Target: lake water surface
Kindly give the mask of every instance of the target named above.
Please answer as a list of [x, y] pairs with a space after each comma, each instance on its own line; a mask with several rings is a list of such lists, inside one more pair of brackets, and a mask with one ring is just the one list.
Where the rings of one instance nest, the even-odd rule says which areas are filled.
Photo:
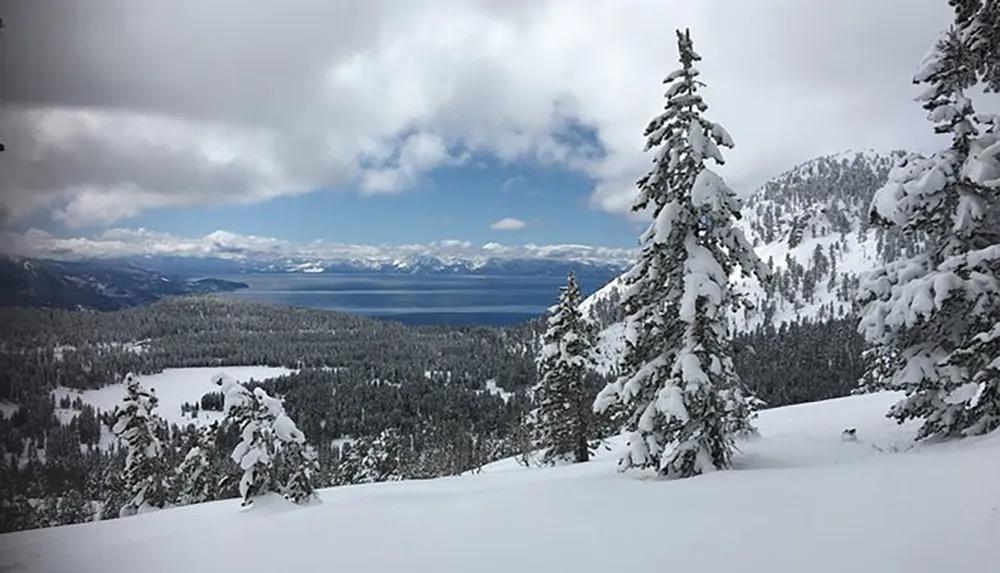
[[[221, 295], [226, 297], [345, 312], [395, 320], [410, 324], [506, 325], [518, 323], [541, 314], [558, 299], [559, 289], [565, 282], [565, 277], [535, 276], [455, 276], [323, 273], [319, 274], [255, 274], [220, 277], [249, 284], [250, 288]], [[614, 275], [584, 275], [577, 278], [586, 296], [613, 279]]]

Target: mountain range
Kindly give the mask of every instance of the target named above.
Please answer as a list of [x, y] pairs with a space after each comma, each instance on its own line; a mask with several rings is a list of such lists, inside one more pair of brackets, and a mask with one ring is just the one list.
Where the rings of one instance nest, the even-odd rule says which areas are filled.
[[624, 269], [638, 252], [633, 249], [566, 244], [562, 245], [503, 245], [496, 243], [477, 245], [470, 242], [449, 240], [423, 244], [399, 245], [354, 245], [319, 241], [296, 243], [269, 237], [239, 235], [226, 231], [216, 231], [203, 237], [187, 238], [141, 229], [111, 229], [96, 237], [63, 239], [38, 230], [4, 236], [6, 250], [28, 257], [83, 261], [94, 260], [133, 264], [173, 274], [196, 275], [213, 274], [359, 272], [422, 274], [560, 273], [571, 267], [608, 268]]
[[[618, 275], [633, 263], [639, 250], [575, 245], [536, 246], [475, 245], [458, 241], [445, 241], [424, 245], [366, 246], [314, 242], [303, 245], [266, 237], [242, 236], [220, 230], [201, 238], [187, 239], [141, 229], [112, 229], [95, 238], [63, 240], [40, 231], [6, 238], [10, 250], [19, 256], [0, 261], [0, 305], [109, 309], [145, 304], [166, 296], [238, 289], [246, 285], [204, 277], [268, 273], [376, 273], [429, 275], [558, 276], [573, 271]], [[859, 279], [878, 264], [917, 247], [895, 232], [872, 227], [865, 214], [874, 191], [884, 182], [898, 152], [883, 154], [866, 151], [842, 153], [810, 160], [771, 179], [744, 201], [743, 218], [738, 222], [762, 259], [770, 263], [776, 274], [769, 286], [738, 277], [737, 286], [754, 304], [754, 310], [733, 317], [737, 329], [749, 330], [764, 324], [779, 324], [800, 319], [826, 319], [849, 314]], [[602, 325], [610, 326], [617, 322], [613, 303], [619, 285], [617, 279], [593, 295], [584, 306], [603, 308]]]

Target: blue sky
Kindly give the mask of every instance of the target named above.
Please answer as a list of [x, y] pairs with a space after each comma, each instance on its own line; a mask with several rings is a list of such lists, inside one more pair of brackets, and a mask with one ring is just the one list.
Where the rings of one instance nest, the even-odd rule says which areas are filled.
[[[479, 158], [462, 165], [439, 168], [424, 176], [413, 186], [398, 193], [367, 195], [348, 189], [282, 197], [258, 204], [180, 208], [148, 211], [124, 222], [130, 227], [141, 227], [180, 236], [200, 236], [222, 229], [241, 235], [265, 235], [300, 242], [322, 239], [327, 241], [361, 244], [383, 244], [423, 243], [451, 239], [481, 243], [585, 244], [618, 247], [635, 246], [637, 239], [635, 232], [621, 215], [609, 214], [590, 205], [587, 200], [594, 183], [586, 177], [556, 168], [546, 168], [525, 160], [506, 165], [488, 158]], [[515, 218], [527, 224], [523, 230], [493, 230], [490, 225], [503, 218]]]
[[[221, 231], [301, 242], [316, 240], [358, 244], [408, 244], [452, 240], [511, 245], [568, 243], [615, 247], [634, 247], [640, 229], [625, 221], [635, 182], [651, 165], [641, 133], [663, 104], [663, 78], [678, 66], [674, 30], [691, 27], [708, 105], [707, 119], [725, 126], [736, 142], [721, 173], [739, 194], [808, 159], [852, 149], [923, 151], [937, 144], [911, 81], [924, 55], [952, 17], [946, 1], [659, 0], [579, 1], [387, 0], [383, 2], [255, 2], [252, 9], [214, 0], [132, 0], [96, 3], [88, 10], [51, 10], [39, 2], [23, 2], [3, 35], [8, 50], [33, 56], [0, 62], [10, 87], [0, 110], [5, 139], [15, 142], [0, 158], [0, 226], [26, 237], [34, 227], [64, 238], [96, 237], [108, 230], [151, 230], [186, 239]], [[499, 232], [489, 225], [507, 217], [525, 222], [525, 229]], [[908, 31], [886, 43], [883, 32], [889, 28]], [[458, 161], [469, 149], [477, 154], [475, 161]]]

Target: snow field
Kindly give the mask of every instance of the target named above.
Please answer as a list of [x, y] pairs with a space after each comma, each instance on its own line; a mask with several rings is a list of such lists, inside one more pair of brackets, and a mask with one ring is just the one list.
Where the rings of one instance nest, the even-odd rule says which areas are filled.
[[[185, 507], [118, 520], [0, 535], [0, 570], [27, 573], [250, 572], [433, 571], [437, 573], [584, 572], [738, 571], [776, 573], [906, 572], [923, 573], [988, 571], [1000, 556], [1000, 433], [956, 443], [911, 447], [912, 426], [897, 427], [883, 412], [899, 395], [875, 394], [762, 411], [759, 421], [761, 438], [741, 443], [735, 470], [670, 482], [639, 473], [617, 474], [615, 465], [624, 445], [618, 439], [592, 463], [543, 469], [521, 467], [512, 459], [489, 465], [480, 474], [432, 480], [360, 485], [322, 490], [320, 504], [300, 508], [275, 497], [265, 498], [246, 511], [234, 500]], [[856, 427], [860, 442], [841, 442], [840, 433], [846, 427]]]
[[[240, 382], [246, 382], [251, 378], [258, 380], [277, 377], [296, 372], [288, 368], [256, 366], [227, 366], [166, 369], [162, 373], [137, 377], [144, 387], [154, 389], [159, 402], [155, 412], [169, 423], [205, 425], [222, 417], [222, 412], [200, 411], [196, 419], [183, 415], [181, 409], [183, 403], [199, 403], [203, 394], [220, 391], [218, 387], [212, 384], [211, 377], [215, 374], [223, 372]], [[52, 391], [57, 402], [67, 396], [72, 400], [79, 397], [85, 404], [89, 404], [100, 410], [109, 412], [122, 402], [125, 393], [124, 384], [118, 383], [100, 389], [83, 391], [62, 387]], [[67, 423], [77, 412], [71, 409], [56, 409], [62, 423]]]

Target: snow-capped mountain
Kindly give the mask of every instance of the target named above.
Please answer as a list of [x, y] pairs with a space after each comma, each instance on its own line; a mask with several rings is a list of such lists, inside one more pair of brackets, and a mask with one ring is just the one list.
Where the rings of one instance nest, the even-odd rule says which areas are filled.
[[142, 256], [117, 257], [103, 260], [109, 263], [136, 265], [159, 272], [181, 276], [299, 273], [310, 274], [330, 273], [334, 274], [366, 273], [383, 274], [493, 276], [565, 276], [572, 270], [580, 274], [596, 274], [605, 277], [622, 271], [630, 264], [626, 254], [619, 260], [597, 261], [582, 260], [572, 257], [485, 257], [451, 258], [428, 254], [414, 254], [389, 258], [315, 258], [298, 256], [277, 258], [249, 257], [238, 259], [229, 259], [214, 257]]
[[[753, 302], [754, 310], [733, 315], [733, 323], [737, 331], [747, 331], [768, 323], [775, 325], [803, 319], [823, 321], [850, 313], [860, 279], [883, 262], [907, 253], [916, 247], [896, 231], [872, 227], [867, 217], [867, 210], [875, 191], [884, 183], [899, 152], [884, 154], [865, 151], [843, 153], [810, 160], [771, 179], [744, 201], [743, 218], [738, 223], [762, 260], [769, 263], [775, 274], [770, 285], [761, 285], [756, 279], [736, 278], [737, 288]], [[584, 300], [584, 309], [602, 326], [601, 345], [605, 350], [602, 362], [613, 363], [621, 350], [621, 312], [615, 312], [622, 282], [617, 279]]]
[[565, 275], [571, 268], [581, 272], [598, 271], [604, 274], [619, 272], [630, 264], [637, 251], [630, 248], [595, 247], [583, 245], [504, 245], [493, 243], [478, 245], [463, 241], [441, 241], [427, 244], [401, 245], [358, 245], [322, 242], [298, 243], [267, 237], [237, 235], [226, 231], [216, 231], [203, 237], [187, 238], [140, 229], [112, 229], [96, 237], [64, 239], [36, 230], [23, 234], [7, 234], [4, 238], [5, 250], [25, 256], [66, 260], [98, 259], [113, 262], [133, 264], [170, 274], [189, 276], [210, 274], [360, 272], [417, 274], [514, 275]]

